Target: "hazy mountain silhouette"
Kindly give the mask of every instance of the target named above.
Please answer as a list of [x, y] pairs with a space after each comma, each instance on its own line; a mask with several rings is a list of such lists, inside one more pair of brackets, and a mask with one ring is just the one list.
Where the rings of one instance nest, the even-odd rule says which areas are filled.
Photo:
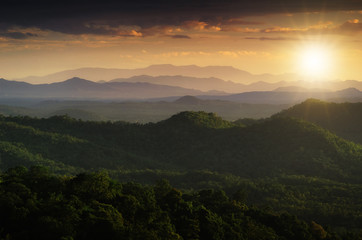
[[357, 90], [359, 89], [353, 88], [346, 88], [348, 89], [344, 89], [336, 92], [338, 93], [338, 94], [346, 96], [360, 98], [361, 96], [361, 91]]
[[[349, 88], [354, 88], [360, 91], [362, 91], [362, 82], [360, 81], [353, 80], [339, 81], [335, 80], [327, 81], [312, 81], [304, 80], [306, 81], [301, 81], [287, 82], [289, 83], [283, 86], [278, 86], [278, 88], [282, 88], [285, 91], [294, 91], [298, 88], [303, 88], [307, 91], [338, 91], [343, 90]], [[296, 90], [299, 91], [301, 90]]]
[[349, 80], [347, 81], [314, 82], [302, 81], [288, 81], [268, 82], [263, 80], [247, 84], [238, 83], [230, 81], [226, 81], [220, 78], [201, 78], [181, 76], [154, 76], [142, 75], [128, 78], [120, 78], [111, 80], [111, 82], [145, 82], [149, 83], [182, 87], [196, 89], [203, 91], [217, 90], [229, 93], [238, 93], [254, 91], [267, 91], [290, 92], [316, 92], [337, 91], [349, 88], [355, 88], [362, 91], [362, 82]]
[[168, 85], [200, 90], [203, 91], [210, 91], [214, 90], [221, 91], [229, 93], [236, 93], [252, 91], [269, 91], [273, 90], [278, 87], [284, 86], [288, 86], [290, 84], [284, 81], [274, 83], [270, 83], [261, 81], [249, 84], [245, 84], [237, 83], [230, 81], [226, 81], [219, 78], [212, 77], [208, 78], [201, 78], [181, 76], [153, 76], [144, 75], [140, 76], [136, 76], [129, 78], [120, 78], [111, 80], [111, 82], [145, 82], [155, 84]]
[[[169, 76], [157, 77], [141, 76], [128, 79], [133, 82], [95, 82], [75, 77], [62, 82], [35, 85], [23, 82], [11, 81], [0, 79], [0, 97], [5, 98], [64, 98], [87, 99], [150, 99], [155, 98], [159, 100], [174, 101], [180, 96], [190, 95], [197, 96], [202, 99], [217, 99], [235, 102], [259, 104], [292, 104], [299, 103], [309, 98], [314, 98], [332, 101], [349, 101], [354, 102], [362, 100], [362, 93], [358, 89], [352, 88], [332, 92], [328, 90], [307, 89], [305, 90], [297, 86], [278, 88], [274, 91], [245, 91], [251, 88], [273, 88], [278, 85], [283, 85], [287, 82], [272, 83], [258, 82], [253, 84], [247, 85], [233, 83], [214, 78], [203, 79], [178, 76], [173, 80]], [[225, 86], [232, 88], [236, 91], [241, 88], [236, 94], [223, 94], [211, 95], [212, 90], [207, 92], [195, 89], [207, 84], [207, 80], [213, 82], [212, 87]], [[155, 84], [151, 82], [160, 83], [165, 83], [169, 82], [183, 86], [189, 85], [190, 88], [175, 86]]]
[[331, 100], [339, 102], [348, 101], [354, 102], [362, 100], [362, 92], [356, 89], [350, 88], [346, 90], [332, 92], [328, 91], [317, 92], [309, 91], [304, 92], [304, 91], [289, 92], [279, 91], [262, 91], [248, 92], [242, 93], [223, 96], [199, 96], [203, 99], [217, 99], [230, 101], [237, 102], [247, 103], [262, 104], [295, 104], [304, 101], [309, 98], [313, 98], [325, 100]]
[[286, 87], [279, 87], [273, 90], [275, 92], [328, 92], [328, 90], [316, 88], [308, 88], [297, 86], [288, 86]]
[[[355, 88], [362, 91], [362, 82], [354, 80], [338, 81], [340, 80], [325, 80], [311, 79], [295, 74], [284, 74], [280, 75], [264, 74], [257, 75], [229, 66], [210, 66], [202, 67], [194, 65], [180, 66], [176, 66], [169, 64], [163, 64], [159, 65], [152, 65], [146, 68], [130, 69], [84, 68], [63, 71], [43, 76], [32, 76], [16, 80], [18, 81], [36, 83], [48, 83], [59, 82], [76, 77], [89, 80], [100, 83], [104, 83], [109, 81], [116, 82], [142, 82], [187, 88], [203, 91], [218, 91], [213, 94], [223, 94], [223, 92], [232, 93], [237, 93], [255, 91], [270, 91], [284, 87], [299, 87], [308, 89], [308, 91], [314, 91], [317, 89], [324, 89], [327, 91], [336, 91], [348, 88]], [[290, 89], [283, 89], [283, 91], [296, 92], [292, 88]]]
[[210, 66], [202, 67], [194, 65], [180, 66], [176, 66], [169, 64], [164, 64], [160, 65], [152, 65], [146, 68], [130, 69], [118, 69], [96, 68], [83, 68], [63, 71], [43, 76], [34, 76], [18, 79], [16, 80], [34, 83], [48, 83], [62, 81], [74, 77], [78, 77], [95, 81], [99, 81], [103, 80], [108, 81], [118, 78], [128, 78], [141, 75], [158, 76], [174, 76], [178, 75], [190, 77], [205, 78], [210, 78], [212, 77], [222, 79], [226, 81], [231, 81], [239, 83], [249, 83], [261, 81], [272, 82], [298, 80], [297, 76], [293, 74], [275, 75], [268, 74], [254, 75], [248, 72], [229, 66]]
[[139, 76], [136, 76], [128, 78], [120, 78], [111, 80], [111, 82], [144, 82], [163, 85], [175, 86], [193, 89], [197, 89], [203, 91], [207, 91], [216, 90], [228, 92], [236, 92], [234, 91], [240, 92], [245, 90], [246, 85], [242, 84], [235, 83], [230, 81], [224, 81], [224, 80], [212, 77], [213, 78], [201, 78], [181, 76], [156, 76], [143, 75]]
[[5, 94], [5, 96], [7, 92], [15, 92], [20, 91], [31, 90], [33, 86], [33, 85], [30, 84], [25, 82], [13, 81], [6, 80], [2, 78], [0, 78], [0, 90], [3, 95]]
[[327, 82], [326, 81], [325, 86], [333, 90], [342, 90], [348, 88], [354, 88], [358, 90], [362, 91], [362, 83], [361, 81], [351, 80], [347, 80], [345, 81], [331, 82]]
[[49, 84], [42, 84], [34, 85], [23, 82], [9, 81], [2, 79], [0, 81], [0, 97], [37, 98], [76, 98], [80, 99], [85, 98], [85, 99], [96, 98], [110, 99], [114, 98], [121, 99], [140, 99], [172, 96], [195, 95], [205, 94], [206, 92], [178, 87], [152, 84], [148, 83], [140, 83], [138, 82], [134, 83], [122, 82], [98, 83], [78, 78], [73, 78], [65, 81]]
[[174, 101], [174, 103], [180, 104], [195, 105], [201, 104], [201, 103], [205, 101], [203, 100], [202, 100], [196, 97], [192, 96], [187, 95], [189, 96], [184, 96]]

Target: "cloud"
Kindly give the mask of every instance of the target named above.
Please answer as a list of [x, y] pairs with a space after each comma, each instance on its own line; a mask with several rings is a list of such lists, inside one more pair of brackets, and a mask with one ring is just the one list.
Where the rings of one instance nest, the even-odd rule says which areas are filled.
[[271, 54], [266, 52], [262, 52], [250, 51], [244, 50], [242, 51], [219, 51], [217, 52], [218, 54], [223, 56], [228, 57], [236, 58], [244, 56], [268, 56]]
[[173, 35], [170, 37], [177, 39], [191, 39], [191, 37], [187, 35]]
[[286, 27], [274, 26], [276, 27], [268, 28], [261, 30], [262, 33], [288, 33], [301, 32], [305, 32], [309, 30], [309, 28], [298, 28]]
[[15, 1], [9, 0], [3, 0], [0, 12], [0, 31], [4, 32], [15, 26], [26, 28], [33, 27], [45, 30], [69, 34], [84, 34], [113, 35], [118, 34], [117, 29], [124, 26], [131, 27], [130, 34], [120, 32], [125, 36], [144, 36], [148, 36], [144, 30], [159, 26], [182, 26], [186, 27], [187, 23], [196, 30], [211, 31], [221, 31], [221, 26], [234, 25], [256, 25], [261, 23], [242, 20], [248, 16], [256, 16], [281, 13], [288, 14], [303, 12], [334, 11], [362, 11], [362, 1], [354, 0], [331, 0], [327, 1], [305, 0], [252, 0], [231, 0], [227, 1], [211, 0], [206, 1], [184, 0], [175, 0], [171, 1], [157, 0], [152, 1], [146, 0], [119, 1], [113, 0], [91, 1], [79, 0], [50, 1], [38, 0], [19, 0]]
[[244, 39], [250, 40], [254, 40], [269, 41], [290, 41], [301, 40], [297, 38], [293, 38], [277, 37], [245, 37]]
[[361, 22], [357, 19], [351, 19], [353, 20], [348, 20], [348, 21], [340, 25], [336, 30], [338, 33], [347, 34], [353, 34], [362, 33], [362, 22]]
[[231, 57], [235, 58], [239, 56], [237, 52], [231, 51], [219, 51], [218, 53], [221, 55], [229, 57]]
[[137, 30], [131, 30], [129, 31], [124, 32], [120, 32], [119, 31], [118, 36], [135, 37], [141, 37], [144, 35], [140, 32], [135, 31]]
[[336, 27], [336, 26], [333, 22], [329, 21], [325, 22], [320, 22], [316, 24], [305, 27], [286, 27], [276, 26], [269, 28], [262, 29], [260, 32], [263, 33], [281, 33], [286, 34], [290, 33], [305, 34], [329, 34], [333, 33], [333, 32]]
[[264, 22], [252, 21], [248, 21], [241, 18], [230, 18], [232, 19], [228, 19], [221, 22], [221, 25], [225, 26], [226, 25], [260, 25], [265, 24]]
[[14, 39], [18, 40], [25, 39], [32, 37], [36, 37], [37, 35], [38, 34], [34, 34], [29, 32], [24, 33], [22, 32], [9, 31], [5, 32], [0, 32], [0, 36], [3, 37], [7, 38]]
[[[335, 24], [329, 21], [327, 22], [321, 22], [317, 24], [302, 28], [290, 27], [283, 27], [277, 26], [260, 30], [260, 33], [282, 33], [287, 34], [291, 33], [304, 34], [344, 34], [342, 35], [349, 34], [358, 34], [362, 33], [362, 22], [359, 21], [359, 19], [352, 19], [340, 24]], [[260, 40], [272, 40], [267, 38], [260, 38]], [[245, 38], [248, 39], [253, 39], [251, 38]]]
[[143, 36], [150, 36], [161, 35], [168, 36], [178, 34], [184, 31], [184, 30], [177, 26], [173, 26], [165, 25], [163, 26], [155, 26], [147, 28], [144, 28], [140, 30], [142, 32]]
[[156, 59], [161, 58], [186, 57], [218, 57], [235, 58], [246, 57], [244, 56], [251, 57], [268, 57], [272, 55], [268, 52], [258, 51], [252, 51], [242, 50], [236, 51], [224, 50], [221, 50], [217, 51], [180, 51], [166, 52], [159, 54], [155, 54], [152, 56]]
[[257, 33], [261, 32], [261, 29], [257, 28], [242, 27], [234, 26], [222, 26], [221, 29], [221, 31], [235, 32], [244, 33]]
[[186, 21], [181, 24], [181, 28], [188, 30], [203, 31], [208, 31], [206, 32], [215, 31], [219, 31], [221, 30], [220, 26], [216, 25], [212, 25], [204, 21]]

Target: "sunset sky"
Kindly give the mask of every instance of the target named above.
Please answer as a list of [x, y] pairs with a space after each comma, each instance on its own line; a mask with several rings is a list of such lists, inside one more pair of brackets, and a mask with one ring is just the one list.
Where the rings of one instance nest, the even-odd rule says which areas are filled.
[[212, 65], [229, 65], [255, 74], [268, 73], [274, 74], [295, 73], [325, 78], [346, 80], [347, 79], [362, 80], [362, 0], [327, 0], [323, 1], [311, 0], [248, 0], [214, 0], [154, 1], [148, 0], [120, 1], [55, 1], [24, 1], [2, 0], [0, 11], [0, 77], [14, 79], [32, 75], [44, 75], [59, 71], [84, 67], [127, 68], [139, 68], [154, 64], [195, 65], [203, 66]]

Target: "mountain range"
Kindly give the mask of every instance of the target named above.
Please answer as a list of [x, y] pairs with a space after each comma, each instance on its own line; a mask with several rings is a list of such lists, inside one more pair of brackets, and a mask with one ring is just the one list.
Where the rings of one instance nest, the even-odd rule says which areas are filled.
[[353, 80], [341, 81], [315, 82], [301, 81], [285, 81], [269, 82], [262, 80], [246, 84], [239, 83], [231, 81], [226, 81], [220, 78], [211, 77], [207, 78], [188, 77], [179, 75], [175, 76], [174, 75], [164, 76], [154, 76], [142, 75], [140, 76], [135, 76], [128, 78], [119, 78], [111, 80], [110, 82], [144, 82], [163, 85], [175, 86], [203, 91], [219, 91], [227, 93], [239, 93], [255, 91], [266, 91], [289, 92], [318, 92], [339, 91], [348, 88], [355, 88], [361, 91], [362, 89], [362, 82]]
[[269, 82], [290, 81], [299, 79], [300, 77], [293, 74], [274, 75], [266, 74], [255, 75], [245, 71], [229, 66], [210, 66], [202, 67], [194, 65], [180, 66], [176, 66], [169, 64], [163, 64], [159, 65], [152, 65], [148, 67], [135, 69], [124, 69], [90, 68], [83, 68], [63, 71], [43, 76], [32, 76], [14, 80], [19, 81], [23, 81], [31, 83], [49, 83], [63, 81], [75, 77], [83, 78], [95, 81], [109, 81], [118, 78], [128, 78], [141, 75], [156, 76], [174, 76], [179, 75], [188, 77], [205, 78], [210, 78], [212, 77], [222, 79], [226, 81], [232, 81], [238, 83], [251, 83], [261, 81]]
[[294, 104], [299, 103], [306, 100], [306, 99], [313, 98], [330, 101], [338, 102], [342, 102], [346, 101], [351, 102], [357, 102], [362, 100], [362, 92], [354, 88], [350, 88], [342, 90], [332, 92], [328, 91], [298, 91], [294, 92], [282, 91], [261, 91], [247, 92], [236, 94], [217, 96], [199, 96], [200, 98], [205, 99], [216, 99], [237, 102], [259, 104], [265, 103], [270, 104]]
[[[337, 91], [349, 88], [355, 88], [362, 91], [362, 82], [354, 80], [349, 80], [343, 81], [327, 79], [311, 79], [294, 74], [284, 74], [280, 75], [264, 74], [257, 75], [229, 66], [210, 66], [202, 67], [194, 65], [182, 66], [176, 66], [168, 64], [152, 65], [146, 68], [130, 69], [83, 68], [63, 71], [43, 76], [33, 76], [14, 80], [18, 82], [26, 82], [36, 84], [48, 84], [58, 82], [62, 82], [74, 78], [86, 79], [90, 81], [100, 83], [111, 82], [146, 83], [171, 86], [179, 87], [207, 92], [211, 91], [218, 95], [225, 93], [238, 93], [254, 91], [272, 91], [274, 90], [292, 92], [311, 91], [317, 91], [321, 92], [328, 91]], [[159, 97], [165, 96], [161, 94]]]
[[143, 75], [139, 76], [135, 76], [128, 78], [119, 78], [111, 80], [110, 82], [144, 82], [163, 85], [175, 86], [192, 89], [196, 89], [202, 91], [212, 91], [221, 93], [236, 93], [252, 91], [271, 91], [279, 87], [289, 86], [290, 83], [283, 81], [278, 82], [274, 83], [263, 82], [261, 81], [248, 84], [237, 83], [232, 81], [226, 81], [219, 78], [212, 77], [204, 78], [191, 77], [178, 75], [176, 76], [156, 76]]
[[64, 98], [87, 99], [142, 99], [160, 97], [190, 95], [198, 95], [206, 93], [198, 90], [188, 89], [173, 86], [159, 85], [148, 83], [142, 83], [114, 82], [98, 83], [75, 77], [62, 82], [58, 82], [49, 84], [41, 84], [33, 85], [25, 82], [9, 81], [0, 78], [0, 97], [16, 98]]
[[[171, 101], [176, 100], [179, 96], [190, 95], [197, 96], [202, 99], [214, 99], [245, 103], [270, 104], [293, 104], [301, 102], [309, 98], [314, 98], [331, 101], [360, 101], [362, 98], [362, 92], [355, 88], [350, 88], [337, 91], [332, 91], [315, 89], [311, 91], [300, 87], [277, 87], [277, 84], [273, 84], [261, 82], [249, 85], [248, 88], [261, 88], [261, 85], [271, 87], [276, 87], [275, 91], [255, 91], [243, 92], [235, 94], [227, 94], [227, 93], [209, 89], [216, 87], [221, 83], [229, 88], [233, 88], [238, 91], [237, 87], [245, 87], [245, 85], [227, 82], [213, 78], [205, 79], [177, 76], [175, 79], [171, 77], [156, 77], [143, 76], [108, 82], [95, 82], [75, 77], [62, 82], [58, 82], [49, 84], [38, 84], [34, 85], [29, 83], [0, 79], [0, 98], [38, 98], [83, 99], [109, 99], [126, 100], [157, 99], [167, 101]], [[202, 87], [208, 81], [216, 83], [208, 88]], [[191, 88], [179, 87], [190, 85], [196, 88]], [[197, 85], [204, 90], [210, 90], [208, 92], [197, 89]], [[166, 84], [170, 85], [160, 85], [160, 83]], [[180, 86], [170, 86], [172, 84]]]

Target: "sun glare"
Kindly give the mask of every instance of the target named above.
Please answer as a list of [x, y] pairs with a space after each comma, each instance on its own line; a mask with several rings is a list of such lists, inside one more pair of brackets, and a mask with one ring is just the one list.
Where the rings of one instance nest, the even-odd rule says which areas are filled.
[[331, 66], [330, 65], [330, 53], [326, 47], [315, 45], [311, 46], [307, 46], [302, 49], [301, 49], [299, 58], [298, 63], [300, 69], [300, 73], [303, 75], [313, 77], [326, 77]]

